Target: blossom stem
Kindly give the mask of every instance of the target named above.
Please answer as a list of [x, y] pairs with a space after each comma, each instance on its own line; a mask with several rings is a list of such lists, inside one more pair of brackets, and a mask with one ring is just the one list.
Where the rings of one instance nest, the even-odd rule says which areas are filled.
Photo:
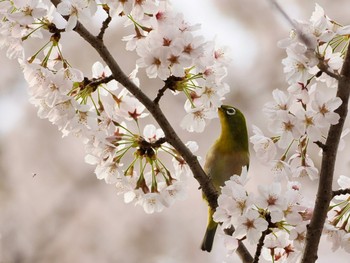
[[288, 146], [284, 153], [281, 157], [280, 160], [283, 161], [285, 160], [288, 153], [291, 147], [294, 143], [294, 138]]

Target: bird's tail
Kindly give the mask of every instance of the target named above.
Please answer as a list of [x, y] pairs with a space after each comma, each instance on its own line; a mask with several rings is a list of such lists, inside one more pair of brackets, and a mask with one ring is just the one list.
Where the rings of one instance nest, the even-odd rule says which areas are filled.
[[213, 211], [210, 207], [209, 209], [208, 218], [208, 223], [204, 238], [203, 239], [201, 247], [202, 250], [205, 251], [210, 252], [212, 249], [214, 239], [216, 230], [218, 224], [213, 220], [212, 216], [214, 212]]

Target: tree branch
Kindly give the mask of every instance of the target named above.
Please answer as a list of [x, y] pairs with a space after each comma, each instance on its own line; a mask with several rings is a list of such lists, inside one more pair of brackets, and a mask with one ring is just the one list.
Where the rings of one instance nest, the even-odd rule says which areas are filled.
[[93, 80], [92, 81], [88, 83], [88, 85], [95, 88], [96, 87], [97, 87], [102, 84], [106, 84], [113, 80], [114, 80], [114, 79], [113, 75], [110, 75], [110, 76], [97, 79]]
[[169, 86], [165, 85], [160, 89], [159, 88], [156, 98], [152, 101], [156, 104], [159, 104], [160, 99], [161, 99], [165, 92], [168, 88], [168, 87]]
[[321, 168], [320, 177], [316, 199], [313, 216], [309, 225], [308, 224], [305, 246], [303, 256], [301, 263], [314, 263], [318, 258], [317, 253], [321, 235], [326, 218], [330, 202], [333, 197], [332, 184], [337, 153], [337, 151], [348, 109], [348, 105], [350, 88], [350, 45], [349, 45], [343, 66], [341, 72], [341, 76], [338, 85], [337, 96], [342, 100], [342, 104], [340, 106], [335, 112], [339, 114], [340, 118], [338, 124], [331, 126], [329, 130], [323, 153]]
[[319, 60], [318, 68], [323, 72], [329, 76], [339, 81], [341, 76], [340, 75], [330, 71], [328, 66], [325, 62], [323, 58], [318, 58]]
[[104, 9], [107, 15], [107, 18], [103, 21], [102, 26], [100, 30], [100, 32], [97, 36], [98, 39], [102, 40], [106, 30], [108, 28], [110, 21], [111, 23], [112, 17], [110, 15], [109, 11], [109, 7], [107, 5], [103, 5], [103, 11]]
[[242, 262], [246, 263], [250, 263], [254, 260], [253, 259], [250, 253], [243, 243], [242, 241], [238, 241], [238, 247], [236, 251], [242, 261]]
[[261, 254], [262, 249], [264, 244], [264, 241], [267, 235], [271, 232], [269, 228], [268, 228], [264, 231], [263, 231], [258, 243], [257, 246], [256, 252], [254, 258], [253, 263], [257, 263], [259, 262], [259, 258]]
[[319, 146], [320, 150], [321, 148], [323, 152], [326, 148], [326, 145], [320, 141], [315, 141], [314, 143], [318, 146]]
[[[168, 142], [175, 148], [184, 159], [192, 171], [194, 178], [198, 181], [210, 207], [215, 210], [218, 205], [217, 200], [218, 194], [211, 180], [205, 173], [198, 161], [198, 157], [192, 154], [192, 153], [181, 140], [163, 113], [158, 104], [155, 103], [135, 85], [121, 69], [120, 67], [104, 44], [103, 40], [93, 35], [78, 21], [76, 26], [73, 30], [75, 31], [95, 49], [110, 69], [115, 79], [120, 83], [143, 104], [152, 115], [162, 129]], [[236, 252], [243, 253], [241, 257], [244, 263], [252, 263], [248, 258], [252, 258], [242, 242]], [[60, 0], [50, 0], [56, 7], [60, 2]]]
[[339, 196], [339, 195], [343, 195], [350, 194], [350, 188], [345, 188], [347, 189], [342, 189], [336, 190], [332, 192], [332, 197]]

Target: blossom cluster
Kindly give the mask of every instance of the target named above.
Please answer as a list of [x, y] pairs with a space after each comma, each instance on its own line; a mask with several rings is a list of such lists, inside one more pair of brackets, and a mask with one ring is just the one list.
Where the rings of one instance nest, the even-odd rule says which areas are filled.
[[[236, 230], [233, 236], [225, 237], [228, 250], [232, 251], [236, 249], [238, 240], [245, 237], [253, 244], [257, 244], [259, 239], [265, 235], [262, 253], [265, 259], [275, 262], [295, 262], [302, 249], [307, 225], [312, 210], [306, 206], [302, 204], [298, 183], [292, 182], [302, 177], [307, 177], [312, 180], [318, 179], [319, 172], [309, 154], [310, 148], [314, 145], [322, 147], [326, 140], [329, 127], [338, 123], [340, 117], [335, 111], [342, 103], [341, 99], [335, 96], [335, 88], [340, 80], [344, 57], [349, 44], [350, 26], [343, 26], [328, 17], [321, 6], [317, 5], [309, 21], [295, 21], [295, 28], [291, 33], [290, 37], [279, 42], [279, 47], [286, 49], [287, 57], [282, 60], [288, 86], [287, 90], [275, 89], [272, 94], [274, 100], [265, 104], [264, 110], [269, 122], [269, 128], [273, 135], [268, 137], [258, 127], [253, 126], [254, 135], [250, 138], [258, 159], [264, 164], [269, 166], [274, 176], [274, 183], [268, 187], [259, 187], [259, 197], [253, 198], [246, 191], [243, 184], [234, 176], [222, 189], [222, 194], [219, 198], [219, 207], [213, 218], [218, 222], [222, 222], [225, 229], [234, 226]], [[349, 195], [336, 197], [330, 209], [324, 231], [328, 234], [329, 240], [333, 242], [333, 250], [343, 247], [346, 251], [350, 251], [349, 205]], [[342, 188], [349, 187], [349, 178], [341, 175], [339, 184]], [[344, 148], [343, 141], [338, 149]], [[342, 136], [349, 132], [345, 129]], [[280, 190], [285, 188], [282, 196]]]
[[326, 16], [323, 9], [318, 4], [309, 21], [295, 21], [296, 29], [292, 31], [290, 37], [279, 42], [280, 47], [285, 48], [287, 55], [282, 61], [288, 87], [286, 91], [275, 89], [272, 94], [274, 101], [267, 103], [264, 107], [264, 111], [269, 121], [269, 128], [274, 136], [267, 136], [257, 127], [253, 127], [254, 135], [250, 138], [258, 157], [263, 163], [270, 163], [275, 173], [279, 177], [295, 178], [305, 176], [313, 180], [318, 178], [318, 171], [309, 155], [308, 147], [315, 143], [324, 144], [329, 126], [338, 123], [339, 116], [335, 111], [342, 103], [341, 99], [335, 96], [335, 89], [337, 85], [345, 54], [349, 42], [350, 26], [342, 26]]
[[[162, 130], [151, 124], [141, 127], [139, 120], [148, 116], [145, 106], [117, 82], [109, 68], [100, 62], [95, 62], [92, 66], [92, 74], [89, 76], [73, 66], [71, 62], [64, 54], [61, 39], [65, 33], [75, 29], [78, 23], [89, 20], [101, 9], [107, 16], [102, 29], [107, 30], [106, 23], [113, 19], [121, 19], [134, 33], [123, 38], [127, 50], [136, 52], [139, 57], [134, 71], [129, 75], [129, 79], [139, 86], [140, 82], [137, 76], [144, 68], [148, 78], [157, 78], [165, 82], [164, 89], [176, 94], [184, 94], [184, 118], [180, 126], [191, 132], [201, 132], [205, 128], [206, 120], [217, 116], [216, 112], [229, 88], [222, 80], [226, 75], [226, 49], [216, 49], [214, 41], [207, 41], [198, 34], [199, 25], [191, 25], [185, 21], [182, 15], [174, 12], [169, 2], [164, 0], [130, 1], [114, 1], [104, 0], [100, 2], [80, 0], [49, 1], [43, 0], [5, 0], [0, 2], [0, 48], [7, 48], [7, 57], [18, 60], [29, 87], [30, 100], [38, 109], [38, 116], [47, 119], [58, 127], [64, 136], [72, 134], [83, 139], [87, 153], [85, 161], [96, 166], [95, 173], [98, 178], [116, 186], [118, 192], [124, 195], [125, 202], [132, 202], [143, 207], [147, 213], [160, 211], [185, 195], [185, 180], [191, 174], [186, 162], [168, 142]], [[48, 39], [34, 54], [28, 55], [25, 43], [33, 38], [39, 44], [41, 39]], [[195, 142], [187, 142], [188, 148], [194, 152], [198, 148]], [[154, 103], [158, 103], [162, 96], [160, 92]]]
[[229, 255], [237, 249], [239, 240], [245, 239], [253, 245], [257, 245], [262, 235], [264, 235], [262, 251], [262, 255], [266, 260], [274, 262], [297, 262], [298, 257], [300, 257], [306, 233], [306, 227], [312, 215], [312, 210], [301, 195], [301, 184], [297, 182], [288, 182], [285, 188], [280, 182], [275, 182], [270, 185], [265, 186], [259, 185], [258, 190], [259, 195], [255, 196], [245, 190], [247, 181], [247, 171], [245, 170], [240, 176], [235, 175], [230, 178], [221, 189], [221, 194], [218, 199], [219, 206], [213, 216], [214, 221], [222, 223], [221, 227], [229, 230], [232, 226], [236, 229], [232, 236], [224, 235], [224, 243]]
[[159, 78], [165, 82], [165, 86], [176, 94], [182, 93], [186, 96], [186, 101], [184, 107], [187, 114], [183, 119], [180, 125], [185, 129], [191, 132], [202, 132], [205, 127], [207, 119], [211, 119], [217, 116], [216, 112], [218, 107], [221, 106], [225, 94], [229, 92], [229, 87], [223, 80], [227, 73], [226, 65], [228, 64], [227, 50], [224, 48], [216, 48], [214, 41], [207, 41], [197, 33], [200, 25], [191, 25], [186, 22], [181, 14], [174, 13], [168, 6], [162, 6], [154, 12], [152, 16], [147, 15], [151, 10], [144, 12], [131, 12], [128, 16], [130, 19], [127, 24], [134, 26], [135, 33], [123, 38], [126, 43], [126, 50], [135, 50], [139, 57], [137, 61], [137, 66], [141, 68], [145, 68], [146, 73], [149, 78]]

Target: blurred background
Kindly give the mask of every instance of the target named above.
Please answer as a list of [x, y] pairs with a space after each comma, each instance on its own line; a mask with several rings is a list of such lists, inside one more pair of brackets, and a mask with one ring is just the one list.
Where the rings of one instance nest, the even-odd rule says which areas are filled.
[[[216, 238], [214, 249], [209, 255], [199, 249], [206, 225], [207, 209], [195, 180], [190, 180], [188, 198], [159, 213], [149, 215], [145, 214], [142, 207], [124, 204], [122, 196], [117, 196], [114, 187], [96, 179], [92, 167], [84, 162], [84, 147], [80, 140], [73, 137], [61, 138], [61, 133], [46, 120], [39, 119], [36, 115], [36, 109], [28, 103], [26, 84], [16, 61], [9, 61], [1, 50], [0, 55], [0, 256], [0, 263], [58, 263], [80, 262], [153, 263], [240, 262], [236, 257], [227, 259], [220, 238]], [[190, 22], [202, 24], [202, 32], [209, 39], [216, 38], [219, 44], [230, 47], [233, 61], [226, 81], [230, 84], [232, 92], [227, 97], [226, 103], [235, 105], [245, 112], [249, 129], [253, 123], [267, 132], [265, 120], [261, 110], [264, 103], [271, 100], [271, 91], [276, 88], [287, 89], [280, 60], [285, 56], [284, 50], [277, 48], [277, 41], [288, 36], [290, 27], [268, 1], [246, 0], [174, 0], [174, 7], [183, 13]], [[162, 102], [166, 113], [183, 140], [196, 140], [200, 147], [197, 155], [203, 156], [218, 134], [218, 120], [213, 120], [203, 134], [192, 134], [185, 132], [177, 125], [183, 116], [172, 112], [183, 107], [183, 97], [167, 94]], [[86, 75], [91, 76], [91, 65], [99, 58], [75, 33], [65, 37], [64, 53], [71, 59], [74, 66], [82, 69]], [[114, 21], [106, 36], [106, 42], [127, 74], [134, 68], [135, 54], [125, 51], [121, 36], [129, 34], [120, 23]], [[324, 7], [328, 16], [342, 24], [350, 24], [350, 2], [343, 0], [319, 0], [319, 4]], [[280, 3], [291, 17], [306, 20], [310, 17], [315, 5], [315, 1], [285, 0]], [[271, 174], [256, 161], [253, 150], [250, 171], [252, 192], [256, 190], [256, 185], [271, 180]], [[331, 253], [330, 244], [323, 239], [318, 262], [349, 262], [343, 251]], [[349, 137], [345, 139], [348, 145], [340, 155], [337, 164], [336, 174], [349, 175]], [[152, 96], [157, 92], [158, 87], [145, 79], [141, 79], [141, 87]], [[314, 185], [310, 184], [304, 191], [312, 203], [315, 190]], [[315, 152], [315, 161], [319, 166], [319, 158]]]

